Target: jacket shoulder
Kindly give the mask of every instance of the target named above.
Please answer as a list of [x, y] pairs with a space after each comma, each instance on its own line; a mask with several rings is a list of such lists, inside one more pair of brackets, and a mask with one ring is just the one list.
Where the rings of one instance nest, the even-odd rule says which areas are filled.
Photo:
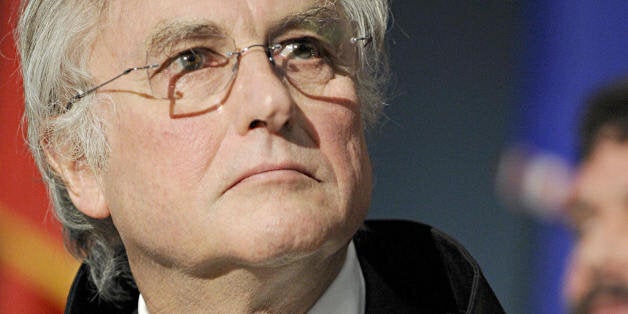
[[[380, 304], [387, 306], [391, 301], [402, 304], [406, 310], [392, 311], [397, 312], [423, 311], [437, 313], [503, 313], [501, 306], [483, 275], [477, 263], [462, 245], [444, 233], [426, 224], [401, 220], [370, 220], [356, 234], [354, 240], [367, 285], [367, 308], [374, 309]], [[383, 309], [379, 309], [371, 312], [378, 312]]]

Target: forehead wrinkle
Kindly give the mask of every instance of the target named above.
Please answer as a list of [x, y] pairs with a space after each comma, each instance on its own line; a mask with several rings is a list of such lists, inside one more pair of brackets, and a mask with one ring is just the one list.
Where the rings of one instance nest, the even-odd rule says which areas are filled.
[[157, 30], [147, 37], [146, 44], [148, 52], [155, 53], [159, 53], [165, 51], [177, 43], [185, 40], [192, 39], [206, 38], [212, 35], [224, 35], [225, 32], [223, 27], [211, 21], [205, 20], [200, 20], [198, 21], [176, 21], [164, 23], [158, 26]]
[[[271, 24], [268, 33], [268, 37], [271, 38], [291, 29], [305, 29], [333, 40], [344, 34], [346, 19], [337, 6], [334, 1], [320, 1], [315, 5], [295, 13], [290, 14]], [[185, 40], [201, 39], [213, 35], [228, 35], [227, 28], [213, 21], [200, 19], [189, 21], [166, 21], [158, 24], [155, 31], [146, 37], [145, 44], [146, 50], [150, 53], [162, 53], [178, 43]], [[344, 31], [338, 32], [339, 27]]]
[[334, 2], [329, 1], [325, 1], [316, 6], [311, 7], [299, 12], [288, 15], [284, 17], [272, 25], [269, 32], [271, 38], [281, 33], [291, 29], [306, 29], [327, 37], [331, 37], [337, 33], [338, 28], [346, 22], [346, 20], [337, 7]]

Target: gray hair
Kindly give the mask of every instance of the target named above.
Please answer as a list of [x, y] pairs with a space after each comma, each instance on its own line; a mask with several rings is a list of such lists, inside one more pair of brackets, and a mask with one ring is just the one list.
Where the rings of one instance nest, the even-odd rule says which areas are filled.
[[[65, 159], [82, 163], [97, 173], [106, 167], [109, 150], [101, 122], [94, 109], [94, 97], [86, 97], [75, 103], [69, 111], [65, 105], [72, 96], [94, 84], [87, 65], [90, 50], [93, 45], [99, 24], [105, 16], [108, 2], [104, 0], [61, 0], [55, 1], [31, 0], [22, 2], [21, 13], [16, 31], [17, 43], [21, 59], [25, 100], [25, 120], [28, 124], [27, 139], [36, 163], [47, 186], [56, 216], [64, 228], [66, 246], [72, 254], [90, 266], [90, 277], [102, 299], [122, 302], [125, 298], [121, 284], [133, 284], [125, 250], [119, 235], [111, 219], [93, 219], [80, 212], [71, 201], [63, 179], [53, 170], [46, 157], [46, 152]], [[359, 53], [361, 65], [356, 77], [358, 94], [362, 104], [362, 117], [367, 127], [375, 124], [383, 105], [384, 89], [388, 79], [388, 66], [384, 46], [384, 37], [387, 27], [389, 11], [388, 0], [338, 0], [337, 4], [341, 6], [355, 29], [356, 34], [367, 34], [372, 36], [371, 44], [361, 48]]]

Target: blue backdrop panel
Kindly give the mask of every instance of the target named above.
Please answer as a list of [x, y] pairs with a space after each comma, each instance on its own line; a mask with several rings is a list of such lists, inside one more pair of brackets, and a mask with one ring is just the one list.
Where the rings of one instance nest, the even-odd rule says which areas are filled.
[[[523, 9], [523, 61], [521, 67], [522, 88], [519, 111], [520, 121], [515, 133], [518, 142], [523, 142], [541, 151], [561, 156], [567, 162], [572, 164], [575, 159], [575, 146], [577, 125], [582, 103], [594, 90], [618, 77], [628, 75], [628, 1], [622, 0], [593, 1], [585, 0], [562, 0], [548, 1], [528, 1]], [[562, 301], [561, 286], [565, 263], [570, 244], [569, 233], [558, 223], [541, 221], [536, 228], [533, 268], [535, 272], [535, 278], [531, 288], [531, 313], [566, 313], [566, 308]]]

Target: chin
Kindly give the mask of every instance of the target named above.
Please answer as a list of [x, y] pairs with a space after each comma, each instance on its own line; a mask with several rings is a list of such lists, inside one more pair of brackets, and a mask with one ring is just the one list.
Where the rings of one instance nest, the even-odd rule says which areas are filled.
[[232, 240], [232, 254], [240, 263], [252, 266], [281, 266], [306, 257], [319, 254], [323, 257], [335, 253], [348, 242], [358, 226], [348, 226], [343, 215], [330, 211], [324, 211], [320, 208], [287, 208], [281, 209], [274, 208], [274, 211], [262, 211], [263, 214], [240, 225], [241, 229], [229, 235]]
[[321, 223], [317, 223], [316, 218], [309, 221], [301, 221], [297, 224], [292, 224], [281, 220], [277, 225], [269, 225], [251, 237], [247, 244], [250, 248], [240, 253], [245, 253], [246, 259], [252, 264], [263, 266], [281, 265], [316, 254], [331, 254], [340, 247], [336, 244], [344, 241], [338, 238], [344, 233], [340, 230], [336, 230], [335, 226], [326, 226]]

